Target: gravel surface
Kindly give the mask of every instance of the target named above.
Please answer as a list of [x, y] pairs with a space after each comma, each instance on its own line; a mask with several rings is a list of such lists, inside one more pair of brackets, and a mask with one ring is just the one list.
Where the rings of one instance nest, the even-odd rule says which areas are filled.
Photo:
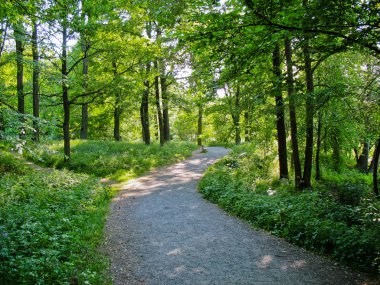
[[147, 175], [122, 185], [122, 190], [112, 203], [106, 226], [106, 240], [104, 249], [111, 259], [111, 273], [114, 284], [169, 284], [192, 284], [196, 285], [207, 284], [240, 284], [267, 284], [377, 284], [372, 282], [365, 282], [364, 277], [338, 266], [331, 261], [291, 245], [283, 240], [271, 236], [266, 233], [252, 229], [248, 224], [228, 215], [216, 206], [204, 200], [196, 190], [198, 182], [206, 168], [228, 153], [224, 147], [209, 147], [207, 153], [195, 153], [192, 158], [169, 167], [159, 169]]

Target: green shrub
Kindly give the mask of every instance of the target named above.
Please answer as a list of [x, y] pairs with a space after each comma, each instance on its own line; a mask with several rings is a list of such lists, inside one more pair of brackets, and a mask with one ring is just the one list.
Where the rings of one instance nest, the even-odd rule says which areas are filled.
[[37, 172], [30, 170], [23, 175], [7, 174], [1, 178], [0, 195], [0, 284], [75, 284], [103, 284], [110, 283], [104, 270], [107, 266], [104, 259], [98, 254], [97, 249], [102, 237], [104, 221], [108, 206], [109, 196], [107, 190], [94, 179], [86, 175], [73, 174], [67, 171]]
[[25, 165], [14, 157], [12, 154], [6, 152], [0, 151], [0, 176], [4, 175], [8, 173], [21, 174], [25, 173], [26, 169]]
[[32, 152], [33, 154], [29, 153], [28, 157], [36, 162], [45, 166], [60, 168], [65, 168], [80, 173], [84, 173], [102, 177], [109, 176], [115, 179], [126, 180], [130, 178], [135, 177], [155, 167], [172, 163], [190, 156], [192, 152], [198, 147], [194, 144], [189, 143], [173, 142], [167, 143], [162, 148], [159, 144], [154, 144], [147, 146], [144, 144], [120, 142], [108, 141], [88, 141], [74, 140], [72, 143], [72, 154], [70, 163], [65, 163], [63, 159], [63, 147], [62, 143], [55, 143], [49, 142], [40, 146]]
[[[218, 205], [230, 213], [248, 221], [256, 227], [264, 229], [293, 243], [321, 253], [329, 254], [339, 261], [356, 266], [364, 270], [375, 272], [380, 269], [380, 243], [378, 242], [380, 234], [380, 202], [369, 195], [369, 186], [365, 182], [367, 178], [354, 177], [345, 179], [343, 175], [318, 183], [314, 190], [296, 193], [288, 186], [268, 178], [270, 169], [263, 170], [254, 166], [256, 160], [250, 160], [257, 156], [254, 148], [250, 149], [251, 153], [246, 153], [243, 147], [237, 147], [230, 156], [223, 159], [209, 169], [199, 184], [199, 190], [205, 198]], [[260, 159], [260, 164], [264, 161], [265, 166], [270, 164], [264, 159]], [[241, 155], [242, 150], [245, 154]]]

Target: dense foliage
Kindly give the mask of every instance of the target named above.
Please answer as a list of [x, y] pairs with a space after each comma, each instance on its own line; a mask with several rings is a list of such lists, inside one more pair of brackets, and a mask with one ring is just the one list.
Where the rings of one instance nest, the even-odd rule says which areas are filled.
[[300, 193], [295, 193], [294, 188], [285, 181], [279, 181], [272, 172], [272, 157], [260, 155], [259, 151], [253, 146], [236, 147], [231, 155], [223, 159], [214, 166], [210, 168], [200, 183], [199, 188], [204, 197], [217, 204], [227, 211], [250, 222], [256, 227], [264, 229], [293, 243], [318, 252], [331, 255], [335, 259], [366, 271], [379, 272], [380, 268], [380, 246], [378, 240], [380, 233], [380, 201], [374, 200], [370, 188], [370, 180], [368, 176], [348, 170], [346, 174], [339, 174], [332, 170], [324, 170], [331, 175], [324, 181], [320, 181], [313, 191], [307, 191]]
[[146, 147], [144, 144], [106, 141], [85, 141], [77, 140], [73, 141], [72, 154], [72, 160], [68, 163], [64, 163], [63, 154], [63, 146], [61, 142], [48, 142], [29, 152], [28, 156], [36, 162], [44, 166], [60, 168], [66, 168], [75, 172], [89, 174], [101, 177], [110, 177], [120, 180], [126, 180], [135, 177], [156, 167], [169, 164], [180, 160], [190, 156], [196, 148], [195, 144], [190, 143], [172, 142], [166, 144], [162, 147], [156, 143]]
[[74, 174], [67, 171], [34, 171], [24, 165], [9, 154], [1, 153], [0, 160], [0, 263], [0, 284], [106, 284], [109, 280], [105, 271], [107, 267], [106, 261], [99, 253], [97, 248], [102, 240], [104, 222], [110, 197], [107, 189], [102, 186], [96, 179], [82, 174]]

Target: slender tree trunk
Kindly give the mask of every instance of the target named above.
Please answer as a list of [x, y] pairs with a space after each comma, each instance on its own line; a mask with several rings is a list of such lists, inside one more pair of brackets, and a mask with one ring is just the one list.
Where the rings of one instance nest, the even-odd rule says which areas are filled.
[[[150, 87], [150, 83], [148, 79], [146, 79], [144, 83], [145, 87], [142, 98], [140, 109], [140, 114], [142, 129], [142, 134], [143, 140], [147, 146], [150, 144], [150, 131], [149, 124], [150, 126], [149, 119], [149, 99]], [[149, 62], [146, 66], [146, 75], [148, 76], [150, 72], [151, 66]]]
[[317, 137], [316, 156], [316, 163], [315, 161], [316, 168], [316, 172], [315, 179], [317, 180], [321, 180], [320, 161], [321, 143], [321, 136], [322, 122], [322, 118], [321, 109], [318, 114], [318, 118], [317, 133]]
[[250, 142], [251, 138], [250, 137], [251, 135], [250, 116], [248, 111], [245, 111], [244, 114], [245, 130], [245, 142]]
[[363, 173], [367, 173], [368, 167], [369, 148], [369, 144], [366, 140], [363, 144], [363, 147], [362, 152], [358, 158], [356, 167], [359, 171]]
[[[83, 89], [86, 93], [88, 86], [87, 78], [88, 74], [88, 52], [86, 40], [82, 39], [82, 50], [84, 54], [84, 57], [82, 62], [83, 64], [82, 75], [83, 73]], [[81, 123], [80, 138], [83, 139], [87, 139], [88, 137], [88, 104], [86, 103], [82, 105], [81, 119]]]
[[24, 49], [23, 38], [25, 35], [23, 29], [22, 24], [19, 24], [14, 26], [14, 31], [16, 46], [16, 52], [17, 58], [16, 56], [17, 72], [17, 89], [18, 107], [18, 111], [21, 115], [25, 113], [25, 107], [24, 88], [23, 79], [24, 75], [23, 66], [23, 55]]
[[305, 155], [304, 166], [303, 181], [302, 188], [307, 188], [311, 187], [311, 179], [313, 156], [313, 136], [314, 128], [313, 123], [314, 109], [313, 94], [314, 90], [313, 73], [311, 63], [311, 59], [309, 41], [307, 38], [305, 41], [303, 49], [306, 78], [307, 93], [306, 96], [306, 136]]
[[198, 108], [198, 116], [197, 133], [197, 142], [198, 146], [202, 146], [203, 144], [202, 140], [203, 126], [203, 108], [202, 103], [201, 103]]
[[[156, 76], [155, 79], [155, 95], [156, 103], [157, 115], [158, 123], [159, 137], [160, 145], [163, 146], [165, 141], [164, 131], [163, 116], [161, 109], [160, 91], [159, 80], [159, 76]], [[154, 66], [157, 71], [158, 68], [158, 64], [156, 60], [154, 63]]]
[[169, 107], [168, 88], [167, 79], [165, 73], [165, 64], [162, 60], [161, 65], [161, 72], [160, 76], [161, 84], [161, 91], [163, 110], [163, 119], [164, 137], [164, 141], [166, 142], [170, 141], [170, 133], [169, 112]]
[[294, 168], [295, 180], [295, 187], [297, 191], [299, 189], [302, 181], [302, 172], [300, 159], [299, 154], [298, 139], [297, 124], [296, 113], [296, 109], [294, 87], [293, 65], [292, 52], [291, 41], [288, 37], [285, 40], [285, 53], [287, 68], [287, 87], [289, 102], [289, 116], [291, 133], [292, 151], [292, 160]]
[[115, 141], [121, 141], [120, 128], [120, 118], [122, 111], [121, 113], [121, 108], [116, 105], [114, 109], [114, 137]]
[[377, 142], [374, 153], [373, 160], [374, 164], [373, 162], [373, 190], [376, 196], [379, 197], [379, 191], [378, 186], [379, 188], [378, 177], [378, 170], [380, 151], [380, 136], [377, 141]]
[[238, 86], [237, 89], [235, 97], [235, 107], [233, 111], [234, 114], [233, 119], [234, 124], [235, 128], [235, 144], [238, 145], [241, 143], [240, 126], [240, 86]]
[[35, 119], [33, 121], [33, 126], [35, 133], [34, 131], [33, 140], [35, 141], [39, 141], [40, 137], [40, 133], [38, 120], [39, 116], [39, 76], [40, 72], [39, 63], [38, 40], [38, 25], [35, 21], [33, 24], [32, 39], [32, 46], [33, 68], [33, 115]]
[[62, 94], [64, 114], [63, 126], [64, 144], [64, 161], [67, 162], [69, 161], [71, 156], [70, 151], [70, 103], [68, 95], [68, 86], [67, 82], [68, 77], [67, 64], [67, 28], [66, 24], [63, 24], [62, 39], [62, 56], [61, 60], [62, 66]]
[[286, 132], [285, 128], [285, 124], [284, 107], [282, 95], [282, 81], [281, 70], [280, 47], [277, 43], [273, 52], [273, 71], [274, 75], [273, 90], [275, 96], [276, 104], [276, 118], [277, 116], [276, 125], [277, 130], [278, 150], [279, 158], [280, 178], [284, 178], [288, 179], [289, 177], [287, 162]]

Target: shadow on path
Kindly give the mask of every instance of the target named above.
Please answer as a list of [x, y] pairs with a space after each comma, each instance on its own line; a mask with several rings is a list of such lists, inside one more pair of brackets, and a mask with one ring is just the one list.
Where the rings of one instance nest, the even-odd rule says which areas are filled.
[[228, 153], [226, 149], [219, 147], [210, 147], [208, 153], [203, 154], [197, 153], [192, 158], [169, 167], [162, 168], [145, 176], [121, 185], [122, 191], [114, 199], [106, 226], [106, 238], [105, 251], [110, 256], [112, 277], [115, 284], [219, 284], [290, 284], [369, 284], [358, 274], [349, 272], [344, 268], [337, 266], [329, 260], [316, 256], [260, 231], [253, 230], [248, 224], [228, 215], [220, 209], [204, 200], [196, 190], [198, 182], [206, 168]]

